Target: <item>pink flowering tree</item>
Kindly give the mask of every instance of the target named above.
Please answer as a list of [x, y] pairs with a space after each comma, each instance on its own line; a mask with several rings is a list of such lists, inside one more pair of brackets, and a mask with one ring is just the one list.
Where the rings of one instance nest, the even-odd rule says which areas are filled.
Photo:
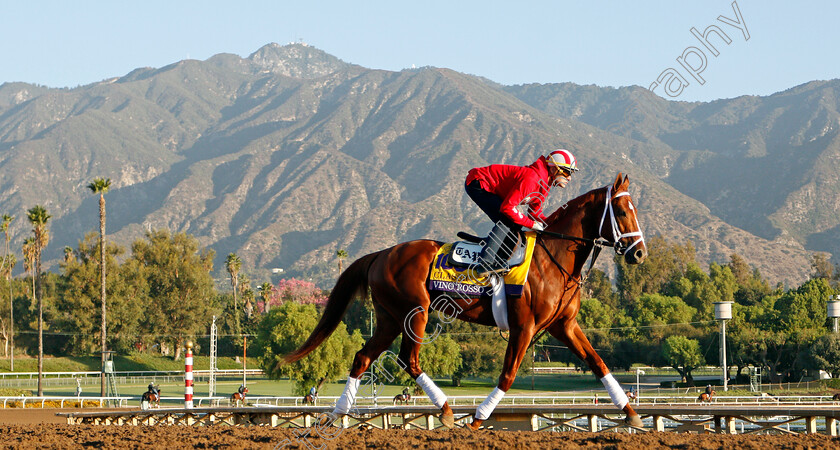
[[[270, 310], [285, 302], [290, 301], [301, 304], [314, 304], [320, 306], [325, 305], [328, 298], [326, 294], [313, 283], [308, 281], [293, 278], [289, 279], [282, 279], [271, 289], [267, 296], [267, 302]], [[260, 305], [262, 310], [265, 309], [264, 305]]]

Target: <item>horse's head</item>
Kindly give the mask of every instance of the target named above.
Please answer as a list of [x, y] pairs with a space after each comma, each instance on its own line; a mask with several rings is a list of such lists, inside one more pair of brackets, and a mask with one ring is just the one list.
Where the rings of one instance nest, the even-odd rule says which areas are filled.
[[637, 211], [633, 204], [627, 188], [630, 178], [619, 173], [612, 185], [608, 185], [606, 189], [607, 198], [605, 208], [601, 219], [600, 236], [614, 243], [616, 253], [625, 257], [625, 261], [629, 264], [638, 264], [644, 261], [647, 255], [647, 251], [642, 232], [637, 219]]

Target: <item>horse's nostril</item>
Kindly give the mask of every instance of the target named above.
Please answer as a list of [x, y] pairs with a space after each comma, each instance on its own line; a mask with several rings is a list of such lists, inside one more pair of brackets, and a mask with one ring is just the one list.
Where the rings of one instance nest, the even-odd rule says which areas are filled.
[[637, 261], [639, 261], [643, 260], [646, 256], [646, 252], [642, 249], [637, 249], [634, 255]]

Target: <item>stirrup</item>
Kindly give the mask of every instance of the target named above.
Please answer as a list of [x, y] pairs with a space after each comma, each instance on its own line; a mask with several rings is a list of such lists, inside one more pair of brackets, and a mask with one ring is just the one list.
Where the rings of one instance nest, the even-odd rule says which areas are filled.
[[495, 264], [489, 267], [482, 265], [478, 265], [475, 269], [475, 274], [479, 277], [485, 277], [493, 274], [497, 274], [503, 277], [509, 272], [510, 272], [511, 268], [507, 263], [508, 262], [503, 262], [501, 266]]

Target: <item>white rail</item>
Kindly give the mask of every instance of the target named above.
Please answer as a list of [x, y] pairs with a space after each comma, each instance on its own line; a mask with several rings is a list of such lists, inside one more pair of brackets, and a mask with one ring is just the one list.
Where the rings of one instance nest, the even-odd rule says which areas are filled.
[[[175, 370], [173, 371], [118, 371], [114, 372], [115, 376], [122, 377], [157, 376], [172, 376], [183, 375], [183, 370]], [[67, 371], [65, 372], [43, 372], [43, 378], [65, 378], [88, 377], [100, 377], [101, 371]], [[33, 379], [38, 377], [38, 372], [0, 372], [0, 379], [14, 379], [18, 378]], [[215, 371], [217, 375], [226, 376], [242, 376], [243, 369], [225, 369]], [[248, 369], [245, 371], [247, 375], [263, 375], [262, 369]], [[209, 374], [210, 370], [194, 370], [193, 374]]]
[[134, 398], [130, 397], [104, 397], [74, 396], [52, 396], [32, 397], [19, 396], [15, 397], [0, 397], [3, 408], [12, 407], [18, 407], [12, 405], [21, 404], [20, 408], [26, 408], [27, 403], [31, 405], [39, 403], [41, 408], [45, 408], [45, 402], [58, 402], [60, 408], [64, 408], [66, 403], [71, 404], [78, 403], [80, 408], [84, 408], [84, 402], [93, 402], [98, 403], [99, 407], [103, 409], [108, 402], [115, 402], [120, 407], [124, 407], [128, 406], [128, 401], [141, 398], [139, 397]]

